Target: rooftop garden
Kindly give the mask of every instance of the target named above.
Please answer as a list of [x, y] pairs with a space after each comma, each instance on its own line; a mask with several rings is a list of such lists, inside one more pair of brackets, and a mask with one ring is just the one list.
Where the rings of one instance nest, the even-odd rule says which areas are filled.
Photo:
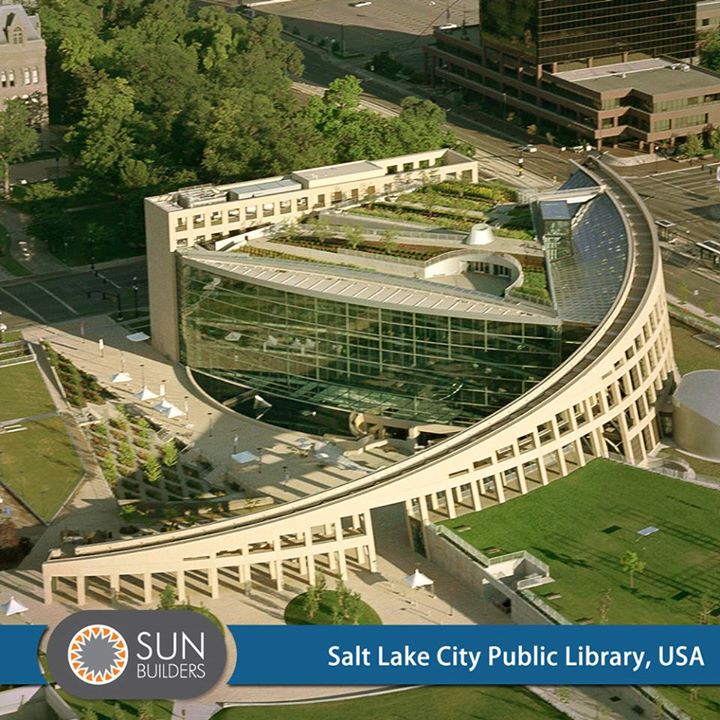
[[[720, 614], [720, 529], [709, 520], [720, 510], [720, 492], [605, 460], [597, 460], [542, 489], [493, 508], [443, 523], [452, 528], [469, 527], [461, 537], [491, 557], [525, 549], [549, 565], [554, 582], [537, 588], [537, 595], [572, 622], [588, 622], [681, 624], [714, 621]], [[631, 551], [640, 563], [632, 573], [623, 559]], [[609, 589], [611, 600], [605, 612], [601, 611], [604, 595]], [[651, 526], [659, 529], [645, 537], [637, 533]]]

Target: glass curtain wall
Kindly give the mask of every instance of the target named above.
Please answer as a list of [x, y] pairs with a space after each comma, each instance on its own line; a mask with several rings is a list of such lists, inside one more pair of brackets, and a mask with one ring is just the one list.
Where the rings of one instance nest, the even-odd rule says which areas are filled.
[[616, 55], [626, 52], [639, 52], [655, 55], [665, 54], [678, 58], [689, 58], [695, 54], [696, 32], [696, 0], [481, 0], [481, 23], [483, 32], [516, 48], [535, 53], [540, 64]]
[[300, 401], [414, 421], [467, 424], [503, 406], [531, 388], [561, 362], [561, 341], [559, 327], [456, 317], [448, 317], [363, 306], [335, 300], [307, 296], [223, 277], [180, 261], [181, 360], [195, 370]]

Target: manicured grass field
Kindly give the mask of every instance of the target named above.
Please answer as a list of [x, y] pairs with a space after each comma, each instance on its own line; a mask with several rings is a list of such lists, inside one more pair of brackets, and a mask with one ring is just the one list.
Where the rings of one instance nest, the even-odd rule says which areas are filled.
[[425, 687], [416, 689], [367, 698], [293, 706], [228, 708], [213, 716], [213, 720], [365, 720], [373, 718], [388, 720], [399, 718], [431, 718], [435, 720], [498, 720], [502, 719], [523, 720], [562, 720], [565, 715], [522, 688], [506, 687]]
[[[333, 624], [333, 614], [338, 605], [338, 593], [333, 590], [326, 590], [322, 592], [318, 611], [312, 619], [309, 618], [303, 606], [305, 601], [306, 593], [302, 593], [291, 600], [285, 611], [285, 624], [301, 625], [312, 624], [318, 625]], [[363, 602], [361, 607], [357, 625], [381, 625], [382, 621], [374, 609]]]
[[[85, 711], [92, 710], [97, 714], [98, 720], [114, 720], [117, 716], [115, 708], [119, 708], [124, 713], [123, 717], [129, 720], [136, 720], [139, 714], [141, 702], [137, 701], [110, 701], [78, 699], [60, 690], [60, 694], [71, 707], [78, 713], [78, 717], [83, 718]], [[151, 703], [153, 720], [173, 720], [173, 703], [169, 701], [154, 701]]]
[[676, 322], [671, 322], [671, 328], [675, 358], [679, 369], [682, 374], [701, 369], [720, 369], [720, 351], [705, 344], [694, 338], [698, 331]]
[[[604, 460], [598, 460], [541, 489], [501, 505], [443, 523], [452, 529], [465, 525], [472, 528], [459, 536], [485, 553], [496, 555], [525, 549], [547, 563], [555, 582], [538, 587], [536, 593], [571, 621], [599, 622], [598, 611], [602, 591], [610, 589], [609, 623], [677, 624], [698, 622], [704, 595], [715, 608], [720, 599], [720, 526], [716, 521], [720, 507], [720, 492]], [[646, 564], [645, 572], [636, 575], [636, 589], [629, 588], [629, 577], [621, 568], [620, 559], [626, 551], [635, 551]], [[651, 525], [660, 531], [643, 538], [637, 532]]]
[[28, 424], [25, 431], [0, 435], [0, 480], [15, 491], [37, 514], [49, 520], [62, 505], [74, 489], [82, 476], [81, 464], [64, 426], [63, 420], [57, 416]]
[[55, 408], [37, 367], [34, 362], [0, 368], [0, 386], [2, 390], [2, 403], [0, 403], [0, 421], [26, 417], [53, 411]]
[[720, 686], [701, 686], [696, 688], [697, 699], [693, 699], [691, 695], [691, 688], [682, 686], [656, 688], [665, 696], [689, 715], [694, 720], [716, 720], [720, 715]]

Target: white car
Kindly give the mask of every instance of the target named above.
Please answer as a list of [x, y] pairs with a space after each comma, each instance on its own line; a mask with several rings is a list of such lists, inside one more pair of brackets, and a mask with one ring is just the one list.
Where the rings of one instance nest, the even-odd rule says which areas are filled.
[[359, 8], [366, 7], [372, 5], [372, 2], [369, 0], [361, 0], [357, 2], [352, 2], [350, 3], [350, 7]]
[[521, 152], [534, 153], [536, 153], [538, 150], [536, 146], [531, 144], [527, 144], [529, 145], [522, 146], [520, 149]]

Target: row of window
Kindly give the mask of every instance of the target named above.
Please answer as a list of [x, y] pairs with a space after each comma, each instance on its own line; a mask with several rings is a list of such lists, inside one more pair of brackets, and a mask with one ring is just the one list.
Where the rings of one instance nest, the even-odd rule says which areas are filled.
[[[204, 213], [198, 213], [190, 217], [177, 217], [175, 228], [176, 233], [190, 229], [201, 229], [207, 225], [216, 226], [228, 223], [248, 222], [271, 217], [290, 214], [294, 212], [301, 213], [321, 209], [348, 201], [355, 202], [361, 199], [360, 189], [354, 188], [349, 191], [339, 191], [318, 194], [311, 209], [310, 204], [311, 200], [307, 196], [298, 198], [267, 202], [228, 210], [226, 219], [222, 210], [213, 210], [209, 216]], [[458, 174], [454, 172], [445, 173], [443, 177], [438, 173], [431, 172], [428, 177], [428, 182], [438, 182], [442, 180], [458, 180]], [[396, 181], [382, 185], [382, 194], [388, 194], [396, 191], [402, 187]], [[375, 196], [379, 189], [376, 185], [368, 185], [362, 194], [366, 198]], [[460, 178], [465, 181], [472, 181], [472, 170], [467, 170], [460, 173]]]
[[0, 70], [0, 88], [15, 87], [21, 76], [23, 85], [39, 84], [40, 80], [38, 67], [25, 67], [16, 74], [16, 70]]

